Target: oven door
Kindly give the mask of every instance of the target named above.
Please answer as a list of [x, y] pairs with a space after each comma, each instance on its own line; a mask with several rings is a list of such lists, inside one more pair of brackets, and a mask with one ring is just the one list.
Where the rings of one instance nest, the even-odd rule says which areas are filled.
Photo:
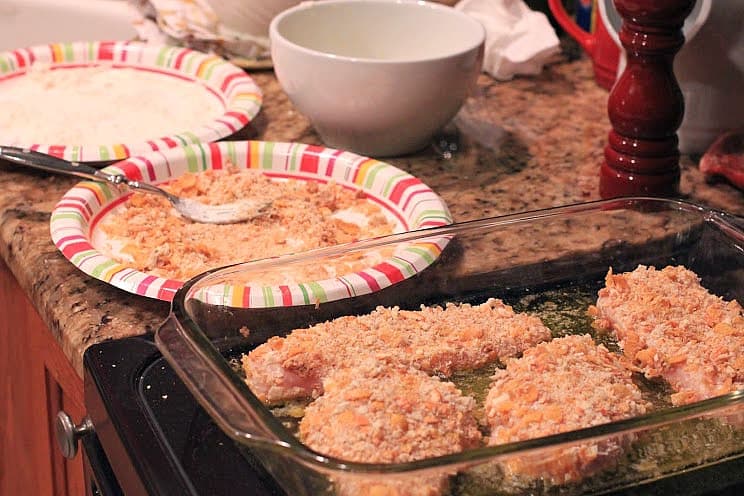
[[95, 433], [94, 432], [82, 438], [81, 442], [83, 450], [84, 471], [86, 496], [122, 496], [123, 493], [121, 489], [105, 454]]

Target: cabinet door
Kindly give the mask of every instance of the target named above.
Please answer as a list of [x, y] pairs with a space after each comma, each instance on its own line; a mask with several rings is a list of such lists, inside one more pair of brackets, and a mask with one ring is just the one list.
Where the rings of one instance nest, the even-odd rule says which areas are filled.
[[80, 496], [84, 495], [83, 467], [81, 454], [72, 460], [64, 459], [57, 447], [54, 432], [54, 419], [60, 409], [67, 411], [78, 422], [84, 413], [82, 380], [69, 363], [55, 339], [45, 325], [4, 262], [0, 259], [0, 420], [0, 495], [18, 494]]

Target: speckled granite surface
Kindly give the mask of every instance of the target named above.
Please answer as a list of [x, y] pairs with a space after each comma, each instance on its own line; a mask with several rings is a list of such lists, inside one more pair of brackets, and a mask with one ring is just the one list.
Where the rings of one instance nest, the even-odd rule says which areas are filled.
[[[432, 148], [407, 157], [387, 159], [390, 163], [419, 177], [443, 197], [457, 221], [598, 199], [598, 172], [609, 124], [605, 107], [608, 94], [593, 82], [589, 61], [582, 59], [550, 66], [539, 77], [521, 78], [505, 83], [481, 76], [475, 96], [469, 100], [455, 120], [461, 149], [447, 160]], [[96, 342], [150, 332], [167, 316], [168, 304], [131, 295], [93, 279], [74, 268], [56, 249], [50, 239], [48, 228], [50, 213], [56, 202], [76, 181], [18, 169], [0, 162], [0, 253], [77, 370], [82, 377], [82, 355], [87, 346]], [[270, 71], [252, 75], [265, 94], [264, 106], [251, 127], [242, 132], [240, 138], [320, 143], [309, 122], [292, 107]], [[744, 215], [744, 194], [726, 184], [707, 184], [691, 158], [683, 157], [682, 195], [685, 199]]]

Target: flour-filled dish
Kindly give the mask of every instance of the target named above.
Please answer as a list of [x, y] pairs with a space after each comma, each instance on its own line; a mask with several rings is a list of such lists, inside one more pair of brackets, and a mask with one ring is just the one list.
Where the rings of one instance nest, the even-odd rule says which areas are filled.
[[262, 92], [247, 73], [220, 57], [193, 50], [170, 46], [118, 41], [82, 41], [34, 46], [0, 53], [0, 141], [3, 145], [27, 147], [73, 161], [86, 162], [111, 161], [195, 142], [212, 142], [238, 132], [251, 122], [261, 108]]
[[0, 132], [8, 144], [21, 145], [36, 143], [93, 145], [116, 143], [135, 143], [194, 129], [221, 116], [225, 109], [220, 97], [201, 84], [160, 73], [125, 67], [120, 69], [110, 65], [99, 65], [90, 67], [55, 68], [38, 63], [23, 76], [0, 83], [0, 105], [4, 109], [0, 117]]

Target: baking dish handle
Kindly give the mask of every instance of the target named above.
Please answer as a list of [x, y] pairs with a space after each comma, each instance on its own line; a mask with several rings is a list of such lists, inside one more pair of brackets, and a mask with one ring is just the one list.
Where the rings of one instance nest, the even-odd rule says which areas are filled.
[[711, 218], [713, 222], [717, 224], [719, 228], [723, 230], [734, 239], [741, 243], [744, 243], [744, 216], [737, 215], [723, 210], [709, 209], [709, 211], [712, 215]]
[[[248, 387], [233, 378], [234, 374], [222, 365], [223, 359], [208, 339], [188, 332], [172, 313], [155, 333], [155, 342], [161, 352], [191, 393], [225, 433], [237, 440], [270, 449], [281, 450], [288, 447], [287, 443], [281, 441], [273, 431], [272, 422], [277, 422], [272, 415], [262, 415], [262, 405], [252, 405], [245, 392], [240, 389]], [[213, 352], [215, 356], [211, 357], [206, 355]]]

